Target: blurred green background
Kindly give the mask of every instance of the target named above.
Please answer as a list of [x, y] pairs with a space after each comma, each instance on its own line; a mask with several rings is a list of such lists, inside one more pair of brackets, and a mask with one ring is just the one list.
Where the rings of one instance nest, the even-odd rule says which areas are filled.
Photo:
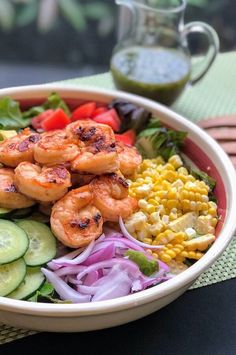
[[[0, 0], [0, 44], [1, 48], [0, 65], [0, 87], [18, 85], [65, 79], [70, 77], [87, 75], [107, 71], [109, 67], [110, 56], [117, 39], [118, 16], [119, 10], [114, 0]], [[228, 51], [236, 49], [236, 26], [235, 22], [236, 6], [236, 0], [188, 0], [188, 5], [185, 16], [185, 22], [200, 20], [207, 22], [215, 28], [219, 35], [221, 43], [221, 51]]]

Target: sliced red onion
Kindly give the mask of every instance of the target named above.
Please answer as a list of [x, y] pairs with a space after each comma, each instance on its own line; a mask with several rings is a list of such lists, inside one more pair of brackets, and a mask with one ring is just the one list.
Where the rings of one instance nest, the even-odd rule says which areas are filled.
[[163, 245], [153, 245], [145, 243], [142, 242], [136, 239], [131, 235], [130, 235], [126, 229], [123, 221], [121, 217], [119, 217], [119, 222], [120, 228], [124, 236], [128, 239], [132, 241], [136, 244], [143, 247], [143, 248], [148, 249], [159, 249], [163, 248]]
[[[105, 248], [110, 245], [114, 245], [116, 247], [114, 248], [119, 248], [128, 249], [125, 245], [121, 240], [117, 241], [113, 242], [115, 241], [108, 241], [104, 240], [104, 241], [100, 243], [95, 246], [92, 253], [94, 253], [104, 248]], [[121, 238], [124, 239], [126, 238]]]
[[87, 259], [87, 260], [82, 264], [88, 266], [95, 263], [106, 260], [112, 259], [115, 255], [115, 248], [114, 244], [109, 244], [108, 246], [90, 255]]
[[108, 274], [100, 280], [99, 281], [103, 281], [102, 283], [100, 282], [99, 286], [97, 290], [92, 298], [91, 302], [99, 301], [116, 298], [128, 295], [129, 294], [131, 289], [132, 281], [129, 277], [126, 271], [122, 270], [119, 268], [113, 268]]
[[82, 279], [84, 276], [92, 271], [93, 271], [105, 268], [110, 268], [115, 265], [119, 265], [126, 269], [133, 277], [137, 277], [137, 278], [141, 275], [142, 275], [138, 267], [138, 265], [131, 261], [126, 259], [118, 258], [114, 258], [114, 259], [103, 261], [89, 266], [83, 271], [78, 274], [77, 277], [78, 280]]
[[131, 291], [133, 292], [137, 292], [143, 290], [143, 286], [141, 280], [139, 279], [137, 279], [133, 281], [132, 284]]
[[78, 255], [78, 256], [71, 260], [64, 259], [64, 261], [62, 258], [53, 260], [53, 262], [61, 266], [65, 266], [76, 265], [83, 263], [88, 257], [93, 249], [95, 243], [94, 240], [89, 243], [89, 244], [83, 251], [83, 252]]
[[81, 284], [81, 281], [78, 281], [75, 275], [68, 275], [67, 278], [67, 282], [77, 286]]
[[103, 274], [99, 273], [96, 269], [96, 271], [92, 271], [88, 273], [84, 280], [83, 285], [88, 286], [90, 286], [99, 279], [102, 275]]
[[146, 251], [143, 248], [132, 241], [131, 240], [127, 240], [127, 239], [123, 237], [121, 238], [113, 238], [109, 237], [105, 239], [107, 240], [106, 241], [122, 242], [125, 246], [128, 250], [128, 248], [139, 251], [144, 252]]
[[86, 269], [86, 266], [78, 265], [70, 265], [72, 266], [68, 266], [62, 267], [59, 269], [55, 271], [54, 271], [57, 275], [61, 277], [61, 276], [68, 275], [78, 274], [80, 272]]
[[77, 288], [78, 292], [82, 293], [83, 294], [93, 295], [97, 292], [98, 288], [99, 287], [88, 286], [82, 285], [78, 285]]
[[105, 239], [105, 235], [103, 233], [97, 240], [90, 242], [90, 244], [85, 248], [83, 247], [75, 250], [57, 259], [53, 259], [52, 261], [47, 264], [52, 270], [56, 270], [59, 268], [64, 266], [75, 265], [82, 263], [83, 261], [87, 259], [93, 249], [94, 245], [95, 245]]
[[61, 266], [53, 262], [53, 260], [47, 263], [47, 268], [48, 266], [51, 270], [55, 271], [61, 268]]
[[80, 248], [75, 250], [59, 258], [55, 259], [54, 259], [48, 263], [47, 264], [48, 267], [52, 270], [57, 270], [63, 266], [63, 261], [70, 260], [76, 257], [83, 252], [84, 248]]
[[73, 259], [83, 252], [85, 248], [83, 247], [84, 248], [80, 248], [76, 249], [65, 255], [60, 257], [61, 258], [53, 259], [53, 261], [60, 261], [69, 260]]
[[142, 282], [142, 286], [143, 288], [141, 289], [145, 289], [151, 286], [158, 285], [156, 284], [160, 283], [163, 278], [164, 277], [160, 277], [158, 278], [152, 278], [146, 279], [146, 280]]
[[48, 281], [52, 284], [58, 294], [62, 300], [68, 300], [74, 303], [81, 303], [90, 302], [91, 298], [91, 296], [87, 295], [80, 294], [80, 293], [76, 291], [65, 283], [62, 279], [53, 272], [44, 268], [41, 268], [41, 270], [46, 277]]

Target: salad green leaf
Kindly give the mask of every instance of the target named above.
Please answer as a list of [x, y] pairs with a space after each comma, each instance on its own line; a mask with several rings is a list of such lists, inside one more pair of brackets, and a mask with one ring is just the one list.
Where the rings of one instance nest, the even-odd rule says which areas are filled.
[[26, 118], [32, 118], [38, 115], [46, 110], [50, 109], [54, 109], [61, 108], [66, 114], [70, 115], [71, 113], [69, 109], [69, 108], [65, 102], [60, 96], [60, 95], [56, 93], [52, 93], [52, 94], [48, 96], [47, 100], [41, 105], [37, 106], [35, 106], [26, 111], [23, 112], [23, 117]]
[[123, 133], [127, 130], [132, 129], [136, 131], [136, 132], [140, 132], [146, 125], [151, 115], [149, 111], [130, 102], [119, 99], [115, 99], [109, 104], [109, 108], [114, 108], [117, 112], [121, 120], [121, 124], [119, 133]]
[[186, 132], [181, 131], [177, 131], [167, 128], [163, 126], [158, 118], [153, 117], [148, 124], [146, 129], [140, 132], [137, 138], [136, 146], [144, 158], [154, 158], [158, 156], [162, 156], [167, 161], [171, 156], [176, 154], [180, 154], [180, 148], [187, 134]]
[[28, 301], [35, 302], [39, 302], [43, 299], [53, 303], [73, 303], [70, 301], [65, 301], [59, 300], [59, 299], [54, 297], [55, 290], [53, 286], [50, 283], [46, 282], [41, 286], [41, 288], [40, 289], [36, 291], [34, 295], [28, 299]]
[[20, 109], [19, 103], [13, 100], [9, 97], [5, 97], [1, 99], [0, 100], [0, 128], [6, 130], [11, 130], [24, 128], [28, 126], [30, 122], [30, 120], [24, 118]]
[[205, 184], [209, 186], [211, 191], [213, 190], [216, 184], [216, 181], [206, 173], [196, 168], [190, 167], [189, 166], [189, 171], [191, 175], [192, 175], [196, 178], [205, 182]]
[[129, 249], [129, 250], [126, 251], [125, 256], [129, 256], [127, 257], [138, 265], [140, 270], [144, 275], [149, 276], [153, 274], [154, 272], [158, 271], [159, 267], [158, 263], [157, 261], [153, 259], [149, 259], [141, 252]]
[[41, 297], [46, 297], [54, 293], [54, 288], [50, 283], [46, 282], [44, 282], [44, 283], [40, 288], [40, 289], [36, 291], [34, 295], [27, 300], [34, 302], [38, 302], [38, 298]]

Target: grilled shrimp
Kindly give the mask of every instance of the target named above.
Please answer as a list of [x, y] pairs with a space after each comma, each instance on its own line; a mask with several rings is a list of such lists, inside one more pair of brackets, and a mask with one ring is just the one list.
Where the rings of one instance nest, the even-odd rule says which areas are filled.
[[67, 134], [77, 140], [77, 144], [81, 147], [81, 151], [73, 161], [71, 166], [73, 171], [82, 172], [87, 172], [85, 173], [100, 175], [100, 174], [109, 173], [113, 172], [119, 169], [119, 162], [115, 144], [115, 138], [114, 134], [112, 130], [108, 125], [98, 124], [91, 120], [80, 121], [77, 121], [71, 124], [66, 127]]
[[44, 167], [42, 168], [39, 166], [28, 162], [24, 162], [19, 164], [15, 170], [15, 183], [19, 191], [24, 194], [38, 201], [48, 202], [51, 201], [55, 201], [61, 198], [67, 193], [68, 189], [71, 185], [71, 181], [69, 172], [65, 168], [61, 166]]
[[1, 168], [0, 171], [0, 207], [4, 208], [15, 209], [30, 207], [36, 203], [31, 199], [26, 196], [25, 196], [19, 192], [18, 191], [14, 183], [14, 170], [10, 168]]
[[132, 147], [127, 145], [122, 142], [116, 142], [116, 146], [118, 154], [120, 165], [120, 170], [123, 175], [128, 176], [133, 174], [142, 161], [142, 158], [135, 147]]
[[31, 132], [28, 127], [21, 132], [11, 138], [4, 140], [0, 145], [0, 162], [7, 166], [16, 167], [20, 163], [24, 161], [33, 162], [33, 148], [35, 144], [39, 141], [41, 137], [40, 134]]
[[40, 141], [35, 145], [34, 150], [34, 157], [35, 161], [39, 163], [48, 165], [53, 164], [53, 165], [68, 162], [74, 159], [78, 155], [79, 151], [78, 145], [74, 144], [72, 139], [68, 138], [65, 130], [55, 130], [55, 131], [43, 133]]
[[80, 188], [72, 190], [61, 199], [55, 203], [53, 207], [50, 221], [51, 223], [51, 228], [56, 237], [64, 244], [72, 248], [76, 248], [88, 245], [93, 240], [94, 240], [102, 234], [103, 220], [100, 211], [93, 205], [93, 194], [88, 185], [87, 185]]
[[89, 184], [95, 177], [95, 175], [87, 174], [83, 174], [73, 173], [72, 171], [71, 176], [72, 186], [75, 187], [80, 187]]
[[94, 194], [94, 204], [100, 211], [104, 219], [110, 221], [118, 221], [119, 217], [126, 218], [130, 215], [136, 210], [137, 206], [137, 200], [129, 196], [128, 195], [128, 184], [124, 178], [121, 175], [114, 173], [108, 174], [95, 178], [90, 184]]

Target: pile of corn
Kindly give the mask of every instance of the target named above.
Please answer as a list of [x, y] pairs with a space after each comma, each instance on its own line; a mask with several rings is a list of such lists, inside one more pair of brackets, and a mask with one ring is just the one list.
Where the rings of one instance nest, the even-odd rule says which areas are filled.
[[203, 181], [198, 180], [193, 177], [184, 166], [180, 156], [174, 154], [166, 164], [161, 157], [143, 160], [136, 173], [129, 182], [129, 195], [138, 198], [139, 211], [135, 213], [125, 221], [125, 225], [129, 233], [139, 240], [149, 244], [164, 245], [164, 247], [154, 255], [163, 261], [169, 264], [177, 263], [180, 266], [186, 258], [198, 260], [204, 255], [204, 251], [212, 244], [215, 239], [215, 228], [218, 221], [217, 212], [217, 206], [214, 202], [210, 201], [208, 196], [209, 188]]

